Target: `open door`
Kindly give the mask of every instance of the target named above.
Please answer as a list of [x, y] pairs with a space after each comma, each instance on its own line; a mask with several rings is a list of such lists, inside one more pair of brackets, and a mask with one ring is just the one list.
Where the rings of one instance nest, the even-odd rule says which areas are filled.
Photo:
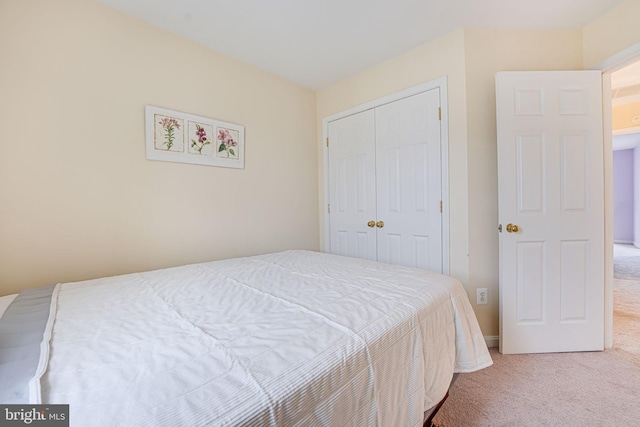
[[604, 207], [601, 71], [554, 71], [550, 72], [501, 72], [496, 75], [499, 193], [500, 248], [500, 352], [507, 354], [603, 350], [604, 340]]

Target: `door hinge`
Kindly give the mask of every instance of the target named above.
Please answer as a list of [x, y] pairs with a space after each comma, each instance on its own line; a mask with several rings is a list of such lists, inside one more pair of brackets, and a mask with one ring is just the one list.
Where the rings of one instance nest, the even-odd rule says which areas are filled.
[[328, 212], [330, 215], [330, 204], [328, 204]]
[[443, 211], [443, 203], [444, 202], [440, 201], [440, 213], [444, 212]]
[[326, 147], [329, 147], [329, 139], [327, 136], [326, 141]]
[[441, 107], [438, 107], [438, 120], [441, 120]]

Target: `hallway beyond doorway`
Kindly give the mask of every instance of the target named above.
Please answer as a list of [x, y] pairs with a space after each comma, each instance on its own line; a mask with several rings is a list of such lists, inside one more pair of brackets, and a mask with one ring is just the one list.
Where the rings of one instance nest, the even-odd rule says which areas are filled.
[[613, 347], [640, 366], [640, 250], [631, 245], [614, 244], [614, 308], [613, 331]]

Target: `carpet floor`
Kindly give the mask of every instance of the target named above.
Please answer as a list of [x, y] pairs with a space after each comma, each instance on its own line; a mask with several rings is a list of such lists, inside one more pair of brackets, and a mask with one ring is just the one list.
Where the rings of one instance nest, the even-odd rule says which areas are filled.
[[640, 250], [632, 247], [617, 245], [614, 249], [614, 320], [613, 349], [599, 352], [510, 355], [502, 355], [495, 348], [490, 351], [495, 365], [478, 372], [460, 375], [451, 390], [449, 397], [434, 420], [434, 424], [439, 427], [558, 426], [575, 427], [590, 426], [632, 427], [640, 426]]
[[613, 347], [640, 367], [640, 250], [630, 245], [614, 245], [614, 307], [613, 330]]
[[614, 323], [613, 348], [635, 363], [640, 367], [640, 279], [632, 280], [615, 278], [614, 281]]
[[460, 375], [452, 387], [449, 397], [434, 420], [435, 425], [441, 427], [556, 426], [571, 427], [596, 426], [619, 427], [640, 425], [640, 368], [615, 350], [596, 352], [513, 355], [502, 355], [495, 349], [491, 349], [494, 365], [478, 372]]

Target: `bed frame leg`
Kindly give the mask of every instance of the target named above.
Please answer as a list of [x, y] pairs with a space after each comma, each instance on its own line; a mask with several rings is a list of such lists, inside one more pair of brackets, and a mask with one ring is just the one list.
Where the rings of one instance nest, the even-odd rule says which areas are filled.
[[449, 396], [449, 392], [447, 392], [441, 401], [437, 404], [435, 408], [429, 416], [425, 421], [423, 425], [423, 427], [434, 427], [433, 422], [433, 420], [436, 415], [448, 397]]

